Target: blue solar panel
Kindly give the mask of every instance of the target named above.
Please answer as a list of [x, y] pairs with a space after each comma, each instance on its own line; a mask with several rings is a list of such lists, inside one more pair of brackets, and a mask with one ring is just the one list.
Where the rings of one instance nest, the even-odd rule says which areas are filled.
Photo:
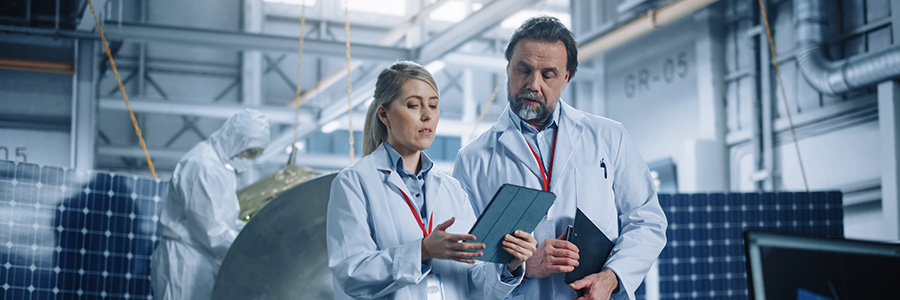
[[841, 192], [814, 192], [806, 193], [695, 194], [659, 195], [660, 203], [669, 221], [667, 232], [668, 243], [659, 257], [660, 299], [744, 299], [748, 297], [742, 233], [747, 228], [757, 228], [783, 232], [812, 234], [837, 237], [843, 237], [842, 203]]
[[150, 256], [157, 241], [156, 230], [161, 192], [165, 190], [166, 183], [156, 179], [104, 172], [93, 172], [0, 160], [0, 285], [0, 299], [64, 299], [93, 298], [118, 299], [152, 299], [149, 280]]

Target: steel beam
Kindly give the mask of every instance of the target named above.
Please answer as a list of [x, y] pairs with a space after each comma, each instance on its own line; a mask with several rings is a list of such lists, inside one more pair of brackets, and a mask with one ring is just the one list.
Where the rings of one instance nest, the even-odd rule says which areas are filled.
[[887, 240], [900, 240], [900, 193], [898, 189], [900, 182], [900, 146], [900, 99], [900, 84], [896, 81], [888, 81], [878, 84], [878, 103], [881, 152], [881, 201], [884, 229], [882, 239]]
[[[494, 27], [508, 17], [513, 15], [523, 8], [538, 2], [537, 0], [495, 0], [475, 12], [459, 23], [416, 49], [416, 62], [425, 65], [441, 57], [472, 39], [478, 37], [484, 32]], [[339, 117], [347, 112], [348, 104], [342, 101], [336, 101], [331, 105], [324, 108], [317, 122], [303, 124], [298, 131], [301, 138], [307, 135], [323, 125]], [[363, 88], [355, 88], [349, 106], [356, 107], [365, 102], [372, 97], [374, 90], [374, 82], [380, 72], [376, 71], [369, 75], [369, 79], [358, 81], [366, 84], [355, 86]], [[270, 148], [286, 148], [293, 139], [293, 132], [287, 132], [273, 140], [270, 144]], [[268, 151], [259, 159], [264, 161], [275, 158], [275, 151]], [[356, 128], [362, 129], [362, 123], [354, 122]]]
[[[97, 152], [98, 156], [113, 157], [119, 157], [138, 158], [143, 160], [145, 156], [143, 150], [140, 146], [117, 146], [105, 145], [98, 147]], [[148, 151], [154, 161], [161, 159], [163, 160], [176, 161], [180, 159], [190, 149], [150, 148]]]
[[[123, 22], [120, 27], [117, 23], [108, 23], [104, 27], [104, 32], [109, 40], [119, 40], [129, 42], [155, 42], [215, 48], [238, 50], [259, 50], [297, 52], [298, 42], [296, 37], [276, 35], [202, 29]], [[352, 54], [354, 58], [389, 61], [412, 58], [412, 51], [405, 48], [351, 43]], [[50, 29], [0, 25], [0, 32], [19, 33], [67, 38], [78, 38], [99, 40], [99, 36], [95, 33], [90, 32], [65, 30], [57, 31]], [[305, 39], [304, 44], [304, 53], [309, 54], [342, 57], [346, 55], [344, 42]]]
[[95, 42], [91, 40], [75, 40], [75, 72], [73, 79], [71, 131], [71, 142], [70, 167], [88, 170], [94, 169], [95, 156], [95, 144], [97, 133], [97, 108], [96, 85], [97, 77], [94, 48]]
[[[79, 31], [93, 32], [96, 26], [94, 18], [92, 13], [90, 7], [86, 1], [82, 3], [84, 8], [83, 10], [81, 19], [77, 23], [76, 29]], [[107, 0], [92, 0], [92, 5], [94, 5], [95, 10], [97, 14], [98, 19], [102, 22], [104, 19], [104, 14], [105, 12], [103, 8], [106, 4]]]
[[[445, 4], [449, 0], [440, 0], [424, 8], [408, 20], [388, 32], [375, 43], [381, 46], [387, 46], [395, 44], [401, 39], [413, 28], [427, 18], [436, 9]], [[298, 105], [318, 95], [340, 80], [347, 76], [347, 72], [351, 72], [361, 66], [362, 62], [358, 60], [352, 60], [342, 68], [340, 68], [323, 78], [313, 86], [305, 91], [300, 97], [298, 101], [292, 102], [291, 106]], [[351, 53], [355, 50], [351, 45]]]
[[[245, 50], [241, 55], [241, 100], [243, 104], [250, 106], [258, 106], [262, 104], [262, 79], [263, 73], [261, 68], [262, 60], [262, 53], [257, 50]], [[263, 0], [245, 0], [243, 3], [243, 13], [244, 20], [243, 28], [244, 32], [257, 34], [263, 31], [262, 30], [265, 18], [263, 10], [264, 7]]]
[[[294, 110], [282, 107], [262, 106], [255, 107], [242, 105], [232, 105], [216, 103], [196, 103], [199, 101], [191, 101], [194, 103], [164, 101], [147, 98], [130, 98], [130, 103], [132, 110], [136, 113], [147, 113], [205, 117], [225, 119], [248, 108], [254, 109], [259, 111], [266, 115], [270, 122], [286, 124], [292, 124], [294, 119]], [[100, 109], [109, 110], [118, 110], [123, 111], [127, 109], [123, 100], [116, 98], [101, 98], [99, 102]], [[316, 116], [312, 113], [301, 109], [299, 118], [302, 120], [315, 120]]]
[[422, 64], [426, 64], [441, 57], [454, 50], [468, 41], [479, 36], [486, 31], [494, 27], [523, 8], [539, 2], [536, 0], [495, 0], [478, 10], [456, 25], [451, 27], [445, 31], [416, 49], [416, 61]]
[[[302, 153], [297, 157], [296, 164], [322, 170], [339, 170], [349, 165], [349, 157], [345, 155], [322, 154], [310, 153]], [[143, 159], [144, 155], [142, 148], [133, 146], [112, 146], [108, 145], [98, 147], [98, 155], [108, 157], [123, 157]], [[147, 150], [155, 161], [177, 161], [190, 149], [182, 148], [177, 149], [165, 148], [151, 148]], [[434, 164], [441, 170], [448, 171], [452, 169], [452, 162], [438, 161]], [[262, 160], [257, 159], [256, 163], [262, 163]], [[284, 153], [285, 149], [280, 149], [280, 153]]]
[[[298, 42], [296, 37], [256, 33], [211, 30], [160, 25], [154, 25], [123, 22], [121, 26], [109, 26], [104, 31], [108, 39], [138, 42], [161, 42], [185, 45], [191, 45], [238, 50], [263, 50], [293, 52], [297, 52]], [[411, 50], [403, 48], [362, 44], [351, 44], [352, 53], [355, 58], [393, 61], [394, 60], [411, 58]], [[311, 54], [334, 56], [345, 56], [345, 43], [341, 41], [308, 40], [304, 40], [304, 52]]]

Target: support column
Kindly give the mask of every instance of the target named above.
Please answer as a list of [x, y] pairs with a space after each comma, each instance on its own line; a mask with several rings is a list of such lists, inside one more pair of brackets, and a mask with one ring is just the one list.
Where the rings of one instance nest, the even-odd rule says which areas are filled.
[[[463, 95], [462, 120], [467, 123], [476, 121], [479, 114], [477, 111], [477, 105], [479, 100], [475, 99], [474, 92], [474, 82], [472, 69], [467, 67], [463, 71], [462, 83], [463, 89], [462, 93]], [[483, 101], [489, 101], [486, 97]]]
[[[241, 100], [244, 105], [250, 107], [260, 106], [262, 103], [262, 58], [261, 52], [257, 50], [247, 50], [242, 53], [241, 68]], [[263, 0], [244, 0], [243, 21], [243, 31], [251, 33], [261, 33], [264, 19]]]
[[89, 170], [94, 168], [95, 143], [97, 134], [97, 126], [98, 104], [95, 92], [96, 70], [94, 51], [95, 41], [83, 39], [76, 39], [74, 48], [75, 72], [73, 79], [73, 89], [71, 131], [71, 152], [70, 167]]
[[[775, 154], [774, 131], [773, 125], [774, 121], [773, 110], [777, 97], [774, 97], [774, 92], [778, 89], [778, 85], [773, 85], [773, 71], [772, 54], [769, 47], [767, 35], [763, 32], [759, 32], [757, 36], [758, 40], [759, 54], [759, 87], [761, 144], [761, 165], [757, 166], [760, 181], [761, 191], [776, 191], [774, 158]], [[772, 12], [776, 11], [776, 6], [772, 5], [771, 1], [764, 1], [766, 9]], [[759, 14], [760, 24], [764, 22]]]
[[900, 84], [896, 81], [889, 81], [878, 84], [878, 105], [881, 148], [881, 162], [882, 170], [881, 179], [882, 209], [884, 225], [884, 240], [900, 240], [900, 197], [898, 197], [898, 185], [900, 185], [900, 169], [897, 164], [900, 160], [900, 121]]
[[729, 160], [727, 146], [725, 140], [725, 120], [724, 93], [725, 89], [724, 76], [725, 71], [724, 44], [718, 41], [724, 40], [724, 30], [720, 5], [713, 5], [695, 13], [693, 18], [696, 25], [695, 53], [696, 57], [710, 59], [696, 59], [699, 125], [700, 133], [697, 138], [684, 141], [684, 156], [676, 158], [679, 163], [678, 174], [678, 184], [679, 192], [723, 192], [729, 190]]

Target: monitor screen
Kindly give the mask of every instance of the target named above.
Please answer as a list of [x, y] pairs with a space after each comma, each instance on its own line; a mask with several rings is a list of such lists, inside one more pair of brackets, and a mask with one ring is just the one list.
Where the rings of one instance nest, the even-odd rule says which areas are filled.
[[795, 299], [800, 300], [885, 299], [897, 296], [896, 287], [900, 282], [900, 244], [893, 244], [777, 233], [748, 231], [744, 235], [749, 285], [750, 299]]

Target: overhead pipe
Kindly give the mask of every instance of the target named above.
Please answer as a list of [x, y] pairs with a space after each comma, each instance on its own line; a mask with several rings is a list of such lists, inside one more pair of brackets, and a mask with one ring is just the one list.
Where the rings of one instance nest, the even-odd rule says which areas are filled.
[[856, 89], [876, 84], [900, 76], [900, 46], [895, 46], [882, 51], [854, 56], [848, 59], [833, 61], [827, 57], [825, 36], [829, 24], [824, 0], [795, 0], [794, 5], [794, 20], [797, 32], [796, 53], [797, 60], [804, 76], [809, 84], [820, 92], [832, 95], [838, 95]]
[[39, 61], [4, 58], [0, 58], [0, 69], [10, 69], [30, 71], [69, 74], [74, 74], [74, 64], [70, 63], [57, 62]]
[[656, 29], [672, 23], [687, 15], [718, 1], [716, 0], [679, 0], [656, 9], [650, 10], [647, 14], [632, 21], [624, 25], [606, 33], [579, 46], [578, 53], [578, 61], [585, 61], [599, 54], [607, 51], [635, 39]]

